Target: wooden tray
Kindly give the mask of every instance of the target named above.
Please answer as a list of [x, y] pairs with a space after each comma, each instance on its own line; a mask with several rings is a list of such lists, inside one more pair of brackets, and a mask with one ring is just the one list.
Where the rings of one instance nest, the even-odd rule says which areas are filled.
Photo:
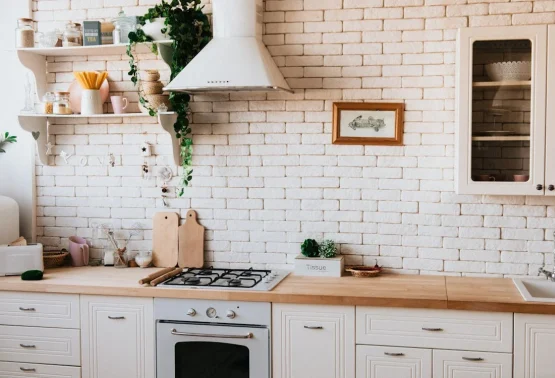
[[346, 271], [351, 273], [354, 277], [362, 278], [367, 277], [375, 277], [379, 275], [382, 271], [382, 267], [378, 267], [374, 266], [375, 267], [367, 266], [350, 266], [346, 268]]

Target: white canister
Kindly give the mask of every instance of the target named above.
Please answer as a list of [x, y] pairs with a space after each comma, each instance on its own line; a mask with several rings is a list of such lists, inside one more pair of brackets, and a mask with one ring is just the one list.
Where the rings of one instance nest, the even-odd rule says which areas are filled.
[[8, 244], [20, 237], [19, 226], [19, 210], [18, 205], [16, 201], [8, 197], [0, 196], [0, 245]]
[[90, 89], [82, 89], [81, 110], [81, 115], [88, 115], [103, 114], [103, 105], [100, 93], [100, 90]]

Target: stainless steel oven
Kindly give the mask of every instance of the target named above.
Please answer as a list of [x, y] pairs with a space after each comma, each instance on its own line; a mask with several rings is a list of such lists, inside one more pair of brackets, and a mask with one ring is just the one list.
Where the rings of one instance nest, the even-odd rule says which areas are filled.
[[157, 378], [270, 378], [270, 339], [271, 305], [267, 303], [250, 303], [219, 301], [164, 299], [155, 299], [155, 304], [157, 351]]

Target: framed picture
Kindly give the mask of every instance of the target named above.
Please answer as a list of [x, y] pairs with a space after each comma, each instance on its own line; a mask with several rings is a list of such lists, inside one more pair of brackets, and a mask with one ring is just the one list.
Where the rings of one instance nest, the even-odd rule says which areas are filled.
[[337, 144], [362, 145], [389, 145], [394, 146], [403, 144], [403, 122], [404, 103], [333, 103], [333, 120], [332, 143]]

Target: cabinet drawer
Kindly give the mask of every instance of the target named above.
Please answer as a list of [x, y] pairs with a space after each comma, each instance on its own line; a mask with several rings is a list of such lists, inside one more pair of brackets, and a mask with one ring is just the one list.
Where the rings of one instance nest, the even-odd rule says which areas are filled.
[[0, 378], [14, 378], [18, 377], [45, 378], [81, 378], [81, 369], [78, 367], [74, 367], [49, 365], [9, 362], [0, 362]]
[[80, 366], [80, 330], [30, 327], [6, 326], [0, 326], [0, 361], [11, 361], [35, 363]]
[[354, 307], [340, 306], [294, 305], [274, 304], [273, 309], [273, 378], [353, 378], [355, 369], [354, 312]]
[[5, 325], [33, 326], [40, 327], [65, 328], [79, 329], [79, 295], [53, 294], [32, 293], [10, 292], [0, 292], [0, 324]]
[[512, 378], [512, 354], [457, 351], [433, 350], [433, 357], [434, 364], [433, 371], [433, 378], [456, 378], [460, 377], [469, 378], [481, 378], [485, 377], [492, 378]]
[[512, 352], [513, 326], [513, 313], [493, 313], [462, 311], [412, 309], [357, 307], [356, 320], [357, 326], [356, 330], [357, 344], [384, 345], [432, 348], [503, 352]]
[[369, 346], [358, 345], [356, 348], [356, 378], [432, 378], [432, 349], [405, 348], [393, 347]]

